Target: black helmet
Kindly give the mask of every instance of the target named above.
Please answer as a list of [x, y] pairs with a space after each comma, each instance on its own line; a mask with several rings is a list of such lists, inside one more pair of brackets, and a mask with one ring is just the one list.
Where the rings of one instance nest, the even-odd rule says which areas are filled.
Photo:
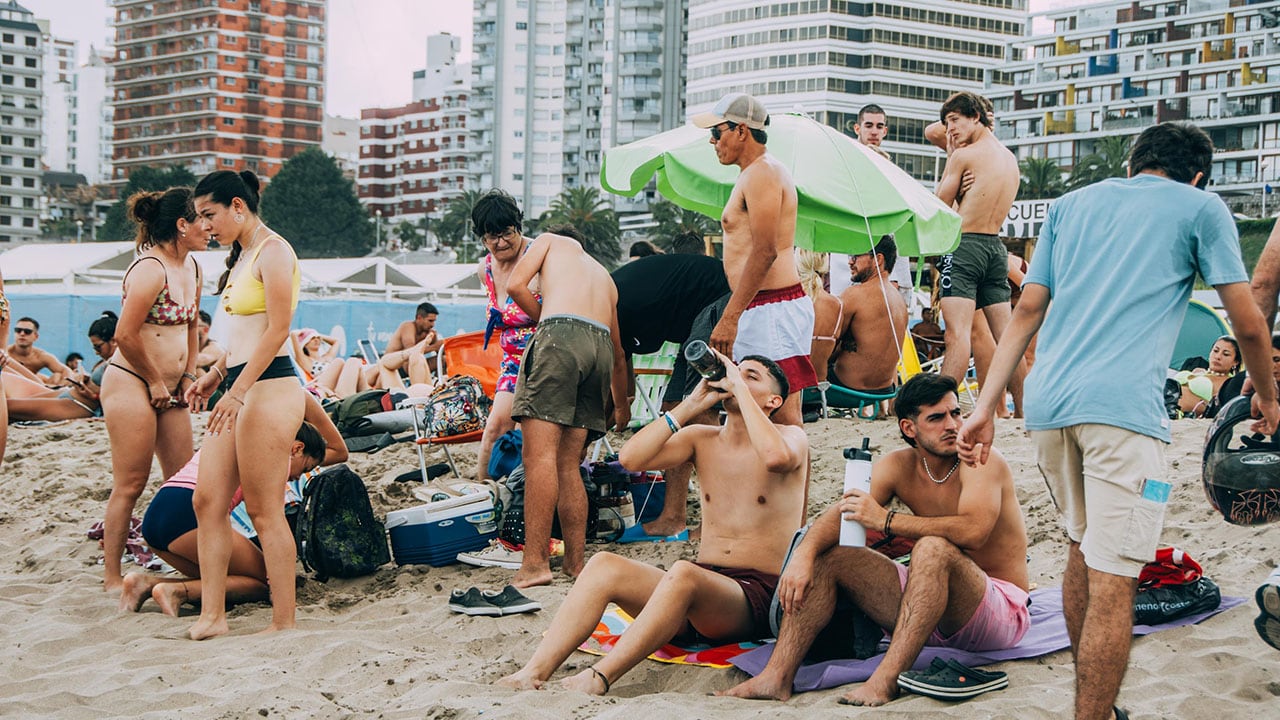
[[1202, 481], [1208, 499], [1229, 523], [1246, 526], [1266, 524], [1280, 519], [1280, 441], [1275, 437], [1268, 440], [1259, 435], [1240, 437], [1241, 446], [1230, 447], [1235, 426], [1251, 418], [1250, 397], [1237, 396], [1222, 407], [1208, 431], [1205, 444]]

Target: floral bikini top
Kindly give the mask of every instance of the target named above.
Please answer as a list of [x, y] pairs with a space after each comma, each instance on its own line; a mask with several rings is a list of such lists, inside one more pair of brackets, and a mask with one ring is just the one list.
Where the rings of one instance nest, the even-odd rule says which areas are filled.
[[[492, 271], [492, 255], [486, 255], [484, 259], [484, 283], [488, 296], [488, 312], [489, 318], [486, 329], [485, 348], [494, 330], [499, 328], [503, 331], [500, 337], [504, 346], [517, 346], [522, 350], [523, 346], [532, 335], [536, 322], [515, 302], [509, 296], [499, 307], [495, 282]], [[536, 300], [541, 303], [541, 294], [535, 293]], [[524, 251], [527, 252], [532, 243], [528, 243]]]
[[[165, 326], [173, 326], [188, 325], [198, 320], [199, 308], [197, 303], [185, 306], [178, 303], [171, 298], [167, 277], [167, 270], [160, 259], [152, 256], [144, 256], [138, 260], [152, 259], [160, 263], [165, 274], [165, 283], [155, 299], [145, 318], [144, 323]], [[200, 275], [198, 263], [195, 267], [197, 288], [200, 284]], [[136, 261], [125, 274], [126, 281], [130, 271], [138, 265]]]

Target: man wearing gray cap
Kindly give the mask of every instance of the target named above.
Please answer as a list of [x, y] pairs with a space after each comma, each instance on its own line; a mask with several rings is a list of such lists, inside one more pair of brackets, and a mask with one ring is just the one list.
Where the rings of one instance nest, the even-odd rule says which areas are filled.
[[709, 344], [737, 360], [748, 355], [761, 355], [775, 361], [785, 372], [793, 394], [775, 415], [775, 422], [801, 425], [800, 390], [818, 384], [809, 356], [814, 324], [813, 305], [801, 288], [793, 254], [798, 202], [796, 189], [788, 169], [766, 152], [768, 112], [756, 97], [738, 93], [724, 96], [711, 112], [694, 115], [693, 125], [711, 130], [711, 142], [722, 165], [737, 165], [741, 171], [722, 216], [724, 267], [732, 293], [706, 310], [721, 313], [710, 335]]

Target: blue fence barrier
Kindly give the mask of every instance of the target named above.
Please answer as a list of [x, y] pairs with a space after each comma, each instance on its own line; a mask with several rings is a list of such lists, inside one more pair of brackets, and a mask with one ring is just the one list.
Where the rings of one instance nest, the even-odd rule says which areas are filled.
[[[106, 310], [120, 313], [120, 298], [116, 294], [84, 295], [25, 293], [15, 287], [7, 295], [11, 303], [12, 320], [29, 315], [41, 324], [36, 345], [61, 359], [71, 352], [78, 352], [93, 364], [96, 360], [87, 336], [88, 326]], [[294, 318], [293, 328], [312, 327], [325, 334], [332, 334], [335, 327], [343, 328], [346, 339], [345, 355], [353, 354], [358, 339], [372, 338], [380, 351], [385, 346], [399, 324], [414, 317], [417, 303], [359, 299], [302, 298]], [[439, 311], [437, 330], [443, 336], [484, 329], [486, 318], [486, 306], [479, 302], [434, 303]], [[202, 297], [202, 309], [216, 315], [218, 297]]]

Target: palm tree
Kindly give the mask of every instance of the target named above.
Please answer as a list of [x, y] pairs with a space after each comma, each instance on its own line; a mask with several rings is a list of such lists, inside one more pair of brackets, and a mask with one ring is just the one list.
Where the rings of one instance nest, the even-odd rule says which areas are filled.
[[[455, 248], [458, 252], [458, 260], [461, 264], [476, 261], [483, 246], [473, 236], [471, 225], [471, 216], [473, 207], [484, 194], [478, 190], [465, 190], [461, 195], [449, 201], [442, 215], [433, 228], [443, 244]], [[474, 247], [475, 257], [471, 256]]]
[[1021, 182], [1018, 195], [1019, 199], [1049, 199], [1061, 196], [1065, 190], [1061, 170], [1055, 160], [1048, 158], [1029, 157], [1020, 162]]
[[616, 266], [620, 253], [621, 231], [616, 213], [595, 187], [568, 187], [555, 197], [549, 208], [539, 219], [537, 224], [539, 231], [564, 222], [575, 227], [585, 238], [584, 248], [590, 255], [610, 269]]
[[1067, 190], [1073, 190], [1111, 177], [1123, 177], [1126, 173], [1126, 167], [1130, 138], [1126, 136], [1109, 136], [1098, 139], [1095, 143], [1093, 152], [1077, 161], [1070, 177], [1067, 182]]
[[721, 228], [717, 221], [700, 213], [682, 208], [665, 199], [659, 199], [650, 204], [650, 211], [657, 226], [654, 232], [654, 242], [665, 251], [670, 251], [673, 238], [684, 233], [693, 233], [700, 236], [717, 235], [721, 233]]

